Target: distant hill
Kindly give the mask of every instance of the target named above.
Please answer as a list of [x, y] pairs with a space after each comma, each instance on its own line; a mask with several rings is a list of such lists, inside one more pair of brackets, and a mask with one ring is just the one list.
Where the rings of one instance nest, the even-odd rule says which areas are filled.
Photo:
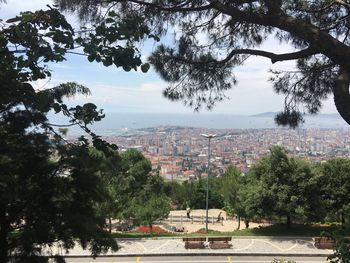
[[255, 115], [250, 115], [250, 117], [273, 117], [278, 113], [276, 112], [262, 112], [264, 113], [253, 114]]
[[330, 113], [328, 114], [319, 114], [315, 116], [311, 116], [309, 117], [313, 117], [328, 118], [337, 119], [341, 119], [340, 115], [337, 113]]
[[[329, 113], [325, 114], [309, 115], [307, 113], [306, 117], [317, 118], [324, 118], [335, 119], [339, 119], [341, 118], [339, 114], [337, 113]], [[250, 115], [250, 117], [259, 117], [270, 118], [274, 118], [276, 116], [277, 112], [265, 112], [257, 114], [253, 115]]]

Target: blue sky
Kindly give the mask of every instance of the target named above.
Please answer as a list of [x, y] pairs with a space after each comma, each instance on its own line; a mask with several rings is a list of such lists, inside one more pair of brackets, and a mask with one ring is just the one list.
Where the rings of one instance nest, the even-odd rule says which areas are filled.
[[[77, 96], [68, 103], [73, 104], [80, 104], [91, 101], [107, 112], [116, 112], [183, 113], [193, 114], [193, 109], [184, 106], [182, 102], [171, 102], [162, 96], [162, 91], [167, 85], [152, 69], [146, 74], [139, 72], [125, 72], [114, 67], [105, 67], [101, 64], [89, 63], [84, 56], [69, 55], [66, 62], [51, 65], [53, 76], [51, 80], [44, 80], [33, 84], [39, 88], [48, 88], [67, 81], [75, 81], [90, 88], [92, 95], [88, 97]], [[230, 99], [220, 103], [210, 112], [204, 109], [200, 113], [227, 114], [252, 114], [273, 111], [280, 111], [283, 105], [284, 97], [274, 93], [271, 85], [268, 81], [269, 76], [268, 69], [289, 69], [293, 68], [293, 63], [289, 62], [278, 63], [271, 65], [270, 61], [264, 58], [251, 57], [244, 66], [236, 69], [235, 73], [239, 84], [227, 93]], [[1, 4], [0, 17], [5, 20], [14, 16], [21, 11], [32, 10], [43, 8], [51, 2], [48, 0], [7, 0], [7, 4]], [[262, 48], [279, 53], [290, 51], [290, 47], [279, 45], [272, 41], [268, 41]], [[337, 112], [331, 98], [324, 103], [322, 113], [328, 113]], [[156, 46], [146, 43], [143, 53], [145, 57]], [[77, 24], [74, 17], [68, 18], [73, 24]]]

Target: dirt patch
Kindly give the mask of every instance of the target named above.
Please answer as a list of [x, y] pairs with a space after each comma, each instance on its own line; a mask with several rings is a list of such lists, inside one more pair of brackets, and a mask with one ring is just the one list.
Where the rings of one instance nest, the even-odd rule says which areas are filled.
[[[238, 220], [235, 218], [229, 217], [224, 210], [218, 209], [208, 209], [208, 228], [212, 230], [223, 232], [230, 232], [236, 230], [238, 226]], [[204, 219], [202, 220], [192, 222], [191, 220], [187, 219], [186, 210], [175, 210], [170, 212], [169, 217], [173, 216], [178, 218], [182, 216], [183, 220], [182, 222], [175, 222], [171, 223], [168, 219], [167, 223], [172, 226], [177, 226], [182, 225], [180, 226], [184, 227], [185, 232], [191, 233], [199, 231], [201, 229], [205, 228], [206, 210], [202, 209], [196, 209], [191, 211], [190, 216], [199, 217]], [[250, 222], [250, 228], [256, 228], [260, 226], [266, 226], [270, 224], [264, 222], [260, 223], [256, 223]], [[240, 226], [241, 230], [245, 226], [243, 221], [241, 221]], [[219, 215], [225, 219], [223, 220], [217, 221], [218, 215]]]

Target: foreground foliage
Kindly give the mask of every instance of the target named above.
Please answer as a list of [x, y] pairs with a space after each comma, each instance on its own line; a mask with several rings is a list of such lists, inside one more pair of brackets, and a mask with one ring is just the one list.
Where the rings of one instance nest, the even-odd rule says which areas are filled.
[[[89, 89], [76, 83], [66, 83], [45, 89], [34, 88], [36, 81], [50, 78], [52, 73], [48, 67], [49, 63], [63, 62], [67, 53], [77, 53], [73, 51], [79, 46], [83, 47], [83, 51], [90, 61], [95, 60], [107, 66], [113, 64], [126, 70], [141, 68], [143, 72], [147, 72], [149, 65], [143, 63], [131, 43], [148, 32], [141, 29], [137, 32], [131, 29], [127, 35], [124, 31], [122, 36], [102, 25], [91, 30], [88, 35], [77, 34], [64, 17], [57, 9], [50, 7], [48, 9], [34, 12], [23, 12], [18, 16], [1, 23], [0, 34], [0, 201], [0, 262], [6, 263], [10, 258], [25, 262], [48, 260], [38, 256], [45, 250], [51, 255], [51, 246], [59, 245], [64, 249], [73, 248], [78, 241], [84, 248], [89, 248], [93, 256], [117, 248], [116, 242], [106, 230], [106, 217], [112, 216], [104, 211], [118, 210], [121, 206], [106, 207], [107, 200], [113, 200], [117, 195], [106, 185], [110, 182], [119, 180], [115, 178], [120, 174], [120, 159], [115, 151], [117, 147], [106, 142], [90, 130], [89, 125], [104, 118], [104, 113], [91, 103], [69, 108], [64, 102], [64, 98], [80, 94], [90, 95]], [[89, 139], [82, 137], [75, 142], [67, 142], [57, 129], [71, 126], [78, 126], [89, 135]], [[63, 114], [70, 120], [67, 125], [56, 125], [48, 120], [47, 115], [50, 111]], [[127, 45], [113, 45], [118, 41], [128, 41]], [[108, 35], [110, 39], [107, 44], [101, 37]], [[123, 26], [114, 24], [114, 28]], [[64, 134], [67, 129], [60, 129]]]

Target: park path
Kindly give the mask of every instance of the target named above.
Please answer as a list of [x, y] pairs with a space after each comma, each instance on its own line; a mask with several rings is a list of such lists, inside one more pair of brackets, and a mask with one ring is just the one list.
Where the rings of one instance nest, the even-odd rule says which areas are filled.
[[[232, 246], [230, 249], [219, 249], [213, 250], [209, 248], [201, 249], [185, 249], [184, 244], [181, 238], [168, 238], [146, 239], [118, 239], [118, 244], [121, 248], [116, 252], [108, 252], [106, 256], [125, 256], [164, 255], [215, 254], [250, 255], [269, 255], [284, 256], [303, 255], [310, 256], [314, 255], [321, 256], [325, 256], [332, 254], [332, 250], [321, 250], [314, 247], [312, 238], [287, 238], [267, 237], [257, 238], [233, 237], [231, 242]], [[67, 256], [89, 256], [90, 254], [88, 250], [84, 250], [79, 246], [74, 247], [76, 248], [70, 250]], [[64, 251], [60, 250], [56, 247], [52, 252], [57, 252], [64, 255]]]
[[[315, 248], [313, 238], [293, 237], [232, 237], [232, 247], [228, 249], [210, 249], [206, 243], [206, 249], [185, 249], [184, 243], [181, 237], [159, 237], [157, 238], [147, 238], [117, 239], [119, 250], [115, 252], [110, 251], [104, 256], [140, 256], [151, 255], [155, 256], [178, 255], [261, 255], [288, 256], [326, 256], [332, 254], [333, 250], [322, 250]], [[209, 209], [209, 221], [208, 228], [214, 230], [225, 232], [232, 231], [237, 228], [238, 223], [236, 219], [231, 219], [227, 217], [225, 211], [217, 209]], [[159, 226], [181, 226], [185, 228], [186, 232], [194, 232], [206, 226], [203, 222], [193, 222], [187, 219], [185, 210], [170, 211], [169, 220]], [[74, 249], [69, 250], [67, 254], [57, 246], [51, 248], [51, 252], [72, 257], [86, 257], [90, 256], [90, 252], [81, 248], [78, 244]], [[199, 217], [205, 216], [205, 210], [192, 210], [190, 216]], [[222, 222], [216, 222], [217, 217], [220, 212], [224, 219]], [[251, 223], [250, 227], [264, 226], [263, 224]], [[169, 222], [171, 217], [177, 218], [177, 222]], [[241, 228], [245, 224], [241, 221]]]
[[[169, 225], [179, 227], [183, 227], [185, 231], [189, 233], [198, 231], [200, 229], [205, 228], [205, 220], [206, 210], [202, 209], [191, 210], [190, 216], [196, 218], [193, 223], [191, 219], [187, 219], [186, 210], [175, 210], [170, 212], [168, 219], [164, 222]], [[236, 230], [238, 226], [238, 221], [227, 216], [225, 211], [220, 209], [208, 209], [208, 228], [212, 230], [223, 232], [228, 232]], [[250, 222], [250, 228], [253, 228], [261, 226], [266, 226], [269, 224], [261, 224]], [[217, 222], [217, 218], [219, 214], [225, 219], [223, 221]], [[244, 228], [244, 223], [245, 222], [241, 221], [241, 229]]]

